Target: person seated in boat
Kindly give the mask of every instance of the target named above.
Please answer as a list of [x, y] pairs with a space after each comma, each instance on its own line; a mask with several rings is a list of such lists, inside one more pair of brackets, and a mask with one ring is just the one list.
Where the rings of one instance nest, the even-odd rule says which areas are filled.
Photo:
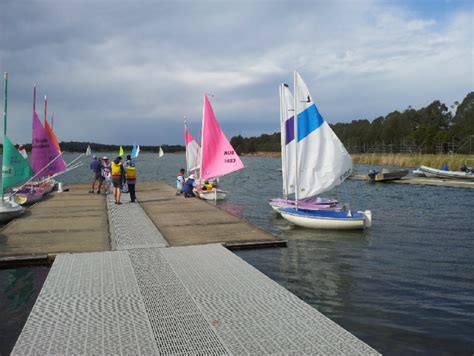
[[205, 191], [209, 191], [213, 189], [214, 187], [214, 185], [207, 180], [204, 183], [204, 184], [201, 189]]
[[195, 185], [196, 187], [195, 178], [193, 174], [191, 174], [183, 185], [183, 191], [185, 198], [194, 197], [195, 197], [194, 190], [193, 192]]
[[448, 165], [444, 164], [441, 168], [442, 171], [449, 171], [449, 169]]

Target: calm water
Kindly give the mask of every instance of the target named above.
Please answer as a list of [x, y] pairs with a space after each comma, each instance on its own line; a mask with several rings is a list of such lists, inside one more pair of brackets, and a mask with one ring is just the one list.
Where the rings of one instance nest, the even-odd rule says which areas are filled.
[[[222, 179], [221, 186], [231, 192], [228, 200], [218, 203], [220, 207], [233, 214], [244, 218], [289, 241], [288, 248], [262, 249], [236, 252], [238, 255], [376, 349], [385, 354], [462, 354], [471, 355], [474, 351], [474, 190], [410, 185], [374, 185], [360, 181], [348, 181], [327, 195], [349, 203], [353, 209], [371, 209], [373, 213], [373, 227], [363, 232], [321, 232], [289, 227], [287, 223], [273, 213], [267, 203], [268, 199], [281, 195], [281, 177], [278, 171], [280, 160], [272, 158], [243, 158], [247, 168]], [[0, 285], [4, 291], [5, 285], [16, 286], [0, 296], [0, 331], [3, 353], [15, 343], [16, 334], [21, 328], [40, 288], [46, 270], [36, 268], [0, 271]], [[160, 179], [174, 184], [175, 174], [184, 164], [184, 155], [167, 154], [158, 161], [155, 155], [142, 154], [138, 165], [140, 177], [146, 180]], [[87, 182], [90, 174], [85, 166], [63, 177], [63, 182]], [[369, 167], [355, 167], [362, 172], [367, 172]]]

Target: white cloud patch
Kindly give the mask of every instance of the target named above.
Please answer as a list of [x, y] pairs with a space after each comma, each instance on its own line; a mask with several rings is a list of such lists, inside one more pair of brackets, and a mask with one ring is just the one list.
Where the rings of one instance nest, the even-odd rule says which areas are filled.
[[31, 122], [31, 86], [37, 81], [41, 94], [48, 93], [50, 110], [55, 112], [58, 137], [64, 140], [85, 140], [121, 143], [141, 142], [145, 144], [180, 143], [182, 139], [182, 116], [198, 123], [202, 110], [202, 97], [205, 92], [212, 93], [216, 115], [228, 135], [275, 131], [278, 126], [278, 83], [291, 81], [294, 67], [302, 73], [323, 114], [329, 122], [346, 121], [361, 117], [372, 118], [411, 105], [419, 107], [439, 98], [449, 104], [464, 97], [473, 87], [473, 51], [472, 12], [455, 9], [443, 24], [432, 18], [422, 18], [405, 8], [370, 0], [327, 2], [201, 2], [94, 2], [26, 1], [5, 1], [0, 16], [0, 67], [10, 73], [9, 113], [12, 120], [10, 127], [13, 139], [29, 141]]

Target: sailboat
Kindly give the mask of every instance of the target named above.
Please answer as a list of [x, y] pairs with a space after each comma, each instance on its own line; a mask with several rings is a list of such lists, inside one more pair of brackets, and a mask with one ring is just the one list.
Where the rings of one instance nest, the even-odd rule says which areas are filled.
[[92, 153], [90, 145], [88, 145], [86, 149], [85, 156], [91, 156]]
[[[283, 193], [284, 197], [271, 199], [269, 203], [273, 210], [277, 212], [279, 208], [294, 207], [296, 203], [294, 199], [290, 199], [289, 195], [295, 193], [295, 164], [296, 160], [295, 153], [294, 124], [294, 108], [293, 110], [294, 98], [287, 84], [280, 84], [280, 115], [281, 137], [281, 153]], [[310, 197], [299, 202], [299, 207], [303, 209], [312, 210], [330, 209], [331, 210], [340, 210], [343, 206], [334, 199], [315, 197]]]
[[15, 190], [15, 196], [17, 201], [22, 204], [32, 204], [42, 199], [44, 195], [52, 191], [56, 182], [51, 178], [66, 171], [66, 164], [63, 158], [60, 150], [58, 141], [49, 124], [46, 117], [47, 99], [45, 96], [45, 115], [44, 119], [45, 125], [44, 128], [36, 112], [36, 86], [34, 86], [33, 93], [33, 119], [31, 163], [34, 174], [33, 178], [38, 179], [38, 181], [32, 182]]
[[297, 119], [293, 121], [294, 127], [295, 147], [294, 152], [295, 162], [294, 166], [295, 178], [295, 207], [278, 208], [278, 210], [284, 219], [295, 225], [308, 228], [345, 230], [354, 229], [362, 229], [371, 225], [371, 212], [367, 210], [363, 212], [354, 212], [343, 210], [334, 211], [302, 209], [299, 205], [301, 199], [309, 198], [328, 191], [341, 184], [352, 172], [352, 159], [341, 142], [320, 114], [310, 95], [309, 91], [299, 73], [294, 71], [294, 106]]
[[164, 156], [164, 153], [161, 146], [159, 147], [158, 158], [160, 158]]
[[5, 199], [5, 189], [26, 181], [33, 173], [29, 164], [17, 150], [7, 136], [7, 97], [8, 75], [5, 71], [4, 76], [4, 107], [3, 122], [4, 126], [3, 133], [3, 146], [2, 169], [1, 193], [0, 208], [0, 223], [5, 223], [19, 216], [24, 212], [24, 208], [10, 199]]
[[[217, 178], [244, 168], [244, 164], [241, 160], [221, 129], [217, 121], [207, 95], [204, 95], [203, 113], [201, 137], [200, 164], [200, 177], [201, 181]], [[207, 200], [220, 200], [226, 197], [227, 192], [216, 188], [210, 190], [197, 189], [197, 193], [199, 198]]]
[[133, 159], [137, 158], [140, 152], [140, 146], [135, 144], [134, 143], [131, 154], [131, 158]]

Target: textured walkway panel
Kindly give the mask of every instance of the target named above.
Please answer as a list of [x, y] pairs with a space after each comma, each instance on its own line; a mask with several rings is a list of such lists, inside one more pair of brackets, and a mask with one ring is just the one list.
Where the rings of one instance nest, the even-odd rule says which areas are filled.
[[133, 265], [139, 286], [143, 296], [145, 305], [156, 340], [159, 352], [163, 354], [190, 354], [199, 353], [208, 355], [213, 354], [219, 355], [228, 353], [225, 348], [195, 302], [162, 254], [163, 249], [137, 249], [128, 251]]
[[157, 354], [156, 345], [129, 257], [125, 251], [65, 255], [57, 256], [35, 305], [11, 355], [83, 354]]
[[128, 194], [123, 194], [121, 199], [124, 204], [116, 205], [112, 194], [107, 196], [107, 202], [109, 213], [109, 221], [113, 246], [118, 250], [137, 248], [164, 247], [168, 245], [166, 241], [153, 223], [138, 203], [130, 203], [130, 199]]
[[216, 245], [161, 249], [161, 252], [166, 258], [189, 293], [210, 322], [214, 321], [213, 327], [217, 334], [232, 354], [267, 354], [272, 353], [295, 354], [310, 353], [333, 354], [377, 354], [377, 352], [303, 301], [221, 246]]

